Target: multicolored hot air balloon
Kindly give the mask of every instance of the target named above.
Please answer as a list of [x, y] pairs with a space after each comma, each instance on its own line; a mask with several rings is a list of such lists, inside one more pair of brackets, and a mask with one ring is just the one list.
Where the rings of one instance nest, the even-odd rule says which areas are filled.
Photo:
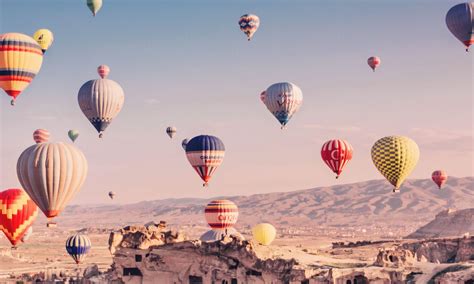
[[173, 138], [177, 131], [177, 129], [175, 127], [171, 126], [166, 128], [166, 132], [170, 138]]
[[371, 154], [374, 165], [379, 171], [394, 187], [393, 192], [398, 191], [401, 185], [406, 178], [415, 168], [419, 158], [419, 149], [417, 144], [410, 138], [402, 136], [387, 136], [376, 141], [371, 150]]
[[229, 200], [212, 200], [205, 208], [205, 218], [210, 227], [214, 230], [224, 230], [233, 226], [237, 222], [238, 216], [238, 209], [237, 205], [233, 202]]
[[370, 66], [373, 71], [374, 73], [375, 71], [375, 69], [381, 64], [381, 60], [380, 58], [376, 56], [371, 56], [373, 57], [369, 57], [367, 61], [368, 65]]
[[250, 41], [252, 37], [259, 27], [260, 23], [260, 20], [258, 16], [251, 14], [246, 14], [242, 16], [241, 16], [239, 20], [239, 24], [240, 30], [244, 32], [247, 36], [249, 42]]
[[102, 0], [87, 0], [87, 5], [91, 11], [94, 17], [96, 15], [101, 8], [102, 6]]
[[351, 160], [353, 155], [353, 149], [351, 145], [347, 141], [339, 139], [331, 140], [324, 143], [321, 150], [321, 156], [323, 160], [328, 166], [336, 175], [336, 178], [338, 178], [347, 162]]
[[259, 244], [264, 245], [266, 246], [271, 244], [275, 238], [276, 236], [276, 230], [274, 226], [268, 223], [262, 223], [253, 227], [252, 230], [253, 237]]
[[301, 89], [293, 83], [283, 82], [281, 83], [277, 83], [272, 85], [265, 91], [260, 94], [260, 98], [270, 112], [275, 116], [282, 126], [282, 130], [294, 114], [298, 111], [302, 104], [303, 100], [303, 95]]
[[192, 138], [188, 143], [185, 150], [187, 158], [190, 163], [204, 182], [203, 186], [207, 186], [207, 185], [218, 166], [221, 165], [225, 155], [225, 147], [222, 141], [218, 137], [207, 135], [202, 135]]
[[75, 130], [69, 130], [68, 132], [68, 136], [71, 140], [74, 143], [76, 139], [77, 139], [79, 135], [79, 131]]
[[97, 71], [100, 77], [103, 79], [107, 78], [107, 76], [108, 76], [110, 72], [110, 68], [106, 65], [100, 65], [97, 69]]
[[82, 111], [99, 133], [99, 138], [103, 137], [103, 133], [112, 121], [112, 119], [118, 115], [123, 106], [124, 100], [124, 92], [120, 85], [114, 81], [109, 79], [102, 79], [90, 80], [83, 84], [78, 93], [78, 102]]
[[446, 16], [446, 24], [451, 33], [460, 41], [466, 46], [466, 51], [470, 50], [469, 49], [470, 45], [474, 44], [474, 2], [464, 3], [458, 4], [452, 7], [448, 12]]
[[8, 189], [0, 193], [0, 230], [4, 232], [6, 236], [14, 247], [18, 244], [36, 219], [38, 211], [36, 205], [24, 191], [20, 189]]
[[432, 173], [432, 180], [438, 185], [439, 189], [445, 184], [448, 178], [446, 171], [441, 170], [437, 170]]
[[16, 99], [21, 93], [31, 82], [40, 70], [43, 58], [43, 53], [40, 46], [36, 42], [34, 39], [26, 35], [18, 33], [8, 33], [0, 35], [0, 86], [8, 95], [12, 97], [11, 105], [14, 105]]
[[75, 234], [67, 239], [65, 247], [69, 255], [73, 258], [77, 265], [84, 261], [92, 246], [91, 243], [90, 239], [86, 235], [82, 234]]
[[51, 221], [54, 217], [58, 216], [72, 198], [81, 188], [85, 180], [88, 169], [87, 161], [83, 153], [77, 148], [71, 144], [59, 142], [57, 143], [42, 143], [31, 146], [24, 151], [20, 156], [17, 163], [17, 173], [20, 183], [31, 198], [43, 212], [48, 219], [48, 226], [53, 226], [56, 224]]
[[50, 134], [48, 130], [44, 129], [38, 129], [33, 132], [33, 138], [36, 143], [41, 143], [48, 142], [50, 137]]
[[111, 200], [112, 199], [113, 200], [116, 194], [114, 193], [116, 192], [110, 191], [108, 194]]
[[188, 139], [186, 138], [187, 139], [183, 139], [181, 145], [184, 150], [186, 150], [186, 147], [188, 143]]
[[38, 44], [40, 46], [43, 53], [43, 55], [52, 44], [54, 40], [54, 38], [53, 34], [50, 30], [46, 29], [40, 29], [36, 31], [33, 36], [34, 39]]

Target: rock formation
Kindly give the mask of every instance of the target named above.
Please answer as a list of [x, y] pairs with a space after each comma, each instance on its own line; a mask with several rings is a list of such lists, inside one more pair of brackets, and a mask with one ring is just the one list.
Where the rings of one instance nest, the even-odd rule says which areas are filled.
[[443, 237], [459, 237], [465, 235], [466, 233], [470, 234], [474, 234], [474, 208], [471, 208], [457, 211], [450, 209], [445, 210], [437, 214], [434, 220], [425, 225], [409, 235], [405, 238], [412, 239], [436, 238]]

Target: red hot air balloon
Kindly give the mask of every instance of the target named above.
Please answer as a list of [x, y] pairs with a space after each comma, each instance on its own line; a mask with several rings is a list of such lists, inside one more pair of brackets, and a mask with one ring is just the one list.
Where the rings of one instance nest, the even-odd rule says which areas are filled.
[[438, 185], [439, 189], [446, 183], [448, 177], [446, 172], [442, 170], [437, 170], [432, 173], [432, 180]]
[[376, 56], [371, 56], [373, 57], [369, 57], [367, 61], [368, 65], [371, 67], [374, 72], [375, 72], [375, 70], [381, 63], [381, 62], [380, 58]]
[[209, 225], [213, 230], [224, 230], [233, 226], [237, 222], [238, 216], [238, 208], [235, 203], [229, 200], [213, 200], [206, 206], [205, 211], [205, 218]]
[[38, 129], [34, 131], [33, 136], [34, 141], [38, 144], [38, 143], [42, 143], [50, 141], [49, 140], [50, 134], [48, 130], [42, 129]]
[[106, 65], [100, 65], [97, 69], [99, 76], [103, 79], [107, 77], [110, 72], [110, 68]]
[[344, 140], [337, 139], [335, 140], [330, 140], [323, 144], [321, 151], [321, 156], [324, 161], [335, 174], [336, 172], [336, 178], [338, 178], [347, 162], [352, 159], [353, 152], [353, 148], [348, 142]]
[[14, 247], [19, 243], [20, 243], [22, 238], [35, 220], [38, 213], [37, 206], [23, 190], [17, 189], [8, 189], [0, 193], [0, 230], [4, 232], [6, 236]]

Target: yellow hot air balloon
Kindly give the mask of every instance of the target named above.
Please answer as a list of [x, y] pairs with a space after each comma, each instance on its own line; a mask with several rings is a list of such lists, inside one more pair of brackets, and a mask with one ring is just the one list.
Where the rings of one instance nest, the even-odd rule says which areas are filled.
[[7, 94], [13, 98], [10, 104], [14, 105], [16, 97], [27, 87], [40, 70], [43, 58], [43, 53], [40, 47], [33, 38], [23, 34], [17, 33], [0, 34], [0, 86]]
[[48, 226], [54, 225], [51, 219], [58, 216], [72, 198], [81, 188], [85, 180], [88, 169], [87, 161], [84, 155], [78, 148], [71, 144], [61, 143], [50, 143], [46, 142], [33, 145], [23, 151], [18, 160], [17, 165], [17, 176], [24, 189], [32, 199], [43, 212], [48, 219]]
[[46, 29], [40, 29], [36, 31], [33, 36], [34, 39], [42, 49], [43, 53], [45, 53], [47, 49], [51, 46], [54, 40], [54, 38], [53, 34], [50, 30]]
[[268, 223], [260, 223], [252, 228], [253, 238], [260, 244], [265, 245], [269, 245], [272, 243], [276, 236], [276, 230], [274, 226]]
[[394, 186], [393, 192], [398, 191], [400, 186], [406, 178], [414, 170], [419, 158], [419, 149], [417, 144], [410, 138], [402, 136], [389, 136], [380, 139], [374, 144], [371, 150], [371, 154], [374, 165], [385, 178]]

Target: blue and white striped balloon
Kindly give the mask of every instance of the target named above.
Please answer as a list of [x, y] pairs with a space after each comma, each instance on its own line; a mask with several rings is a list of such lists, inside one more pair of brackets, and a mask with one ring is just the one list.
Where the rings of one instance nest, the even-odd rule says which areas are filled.
[[260, 94], [260, 98], [270, 112], [275, 116], [282, 126], [282, 130], [294, 114], [298, 111], [301, 106], [303, 101], [303, 97], [301, 89], [293, 83], [285, 82], [281, 83], [276, 83], [267, 88], [268, 89]]
[[89, 252], [91, 248], [91, 242], [89, 238], [85, 235], [81, 234], [75, 234], [67, 239], [66, 244], [66, 249], [69, 255], [74, 259], [77, 264], [80, 264], [84, 260], [86, 256]]
[[185, 149], [187, 158], [190, 163], [204, 182], [203, 186], [207, 186], [208, 183], [212, 175], [218, 166], [222, 163], [225, 153], [225, 147], [222, 141], [218, 137], [207, 135], [201, 135], [193, 138], [188, 142]]

